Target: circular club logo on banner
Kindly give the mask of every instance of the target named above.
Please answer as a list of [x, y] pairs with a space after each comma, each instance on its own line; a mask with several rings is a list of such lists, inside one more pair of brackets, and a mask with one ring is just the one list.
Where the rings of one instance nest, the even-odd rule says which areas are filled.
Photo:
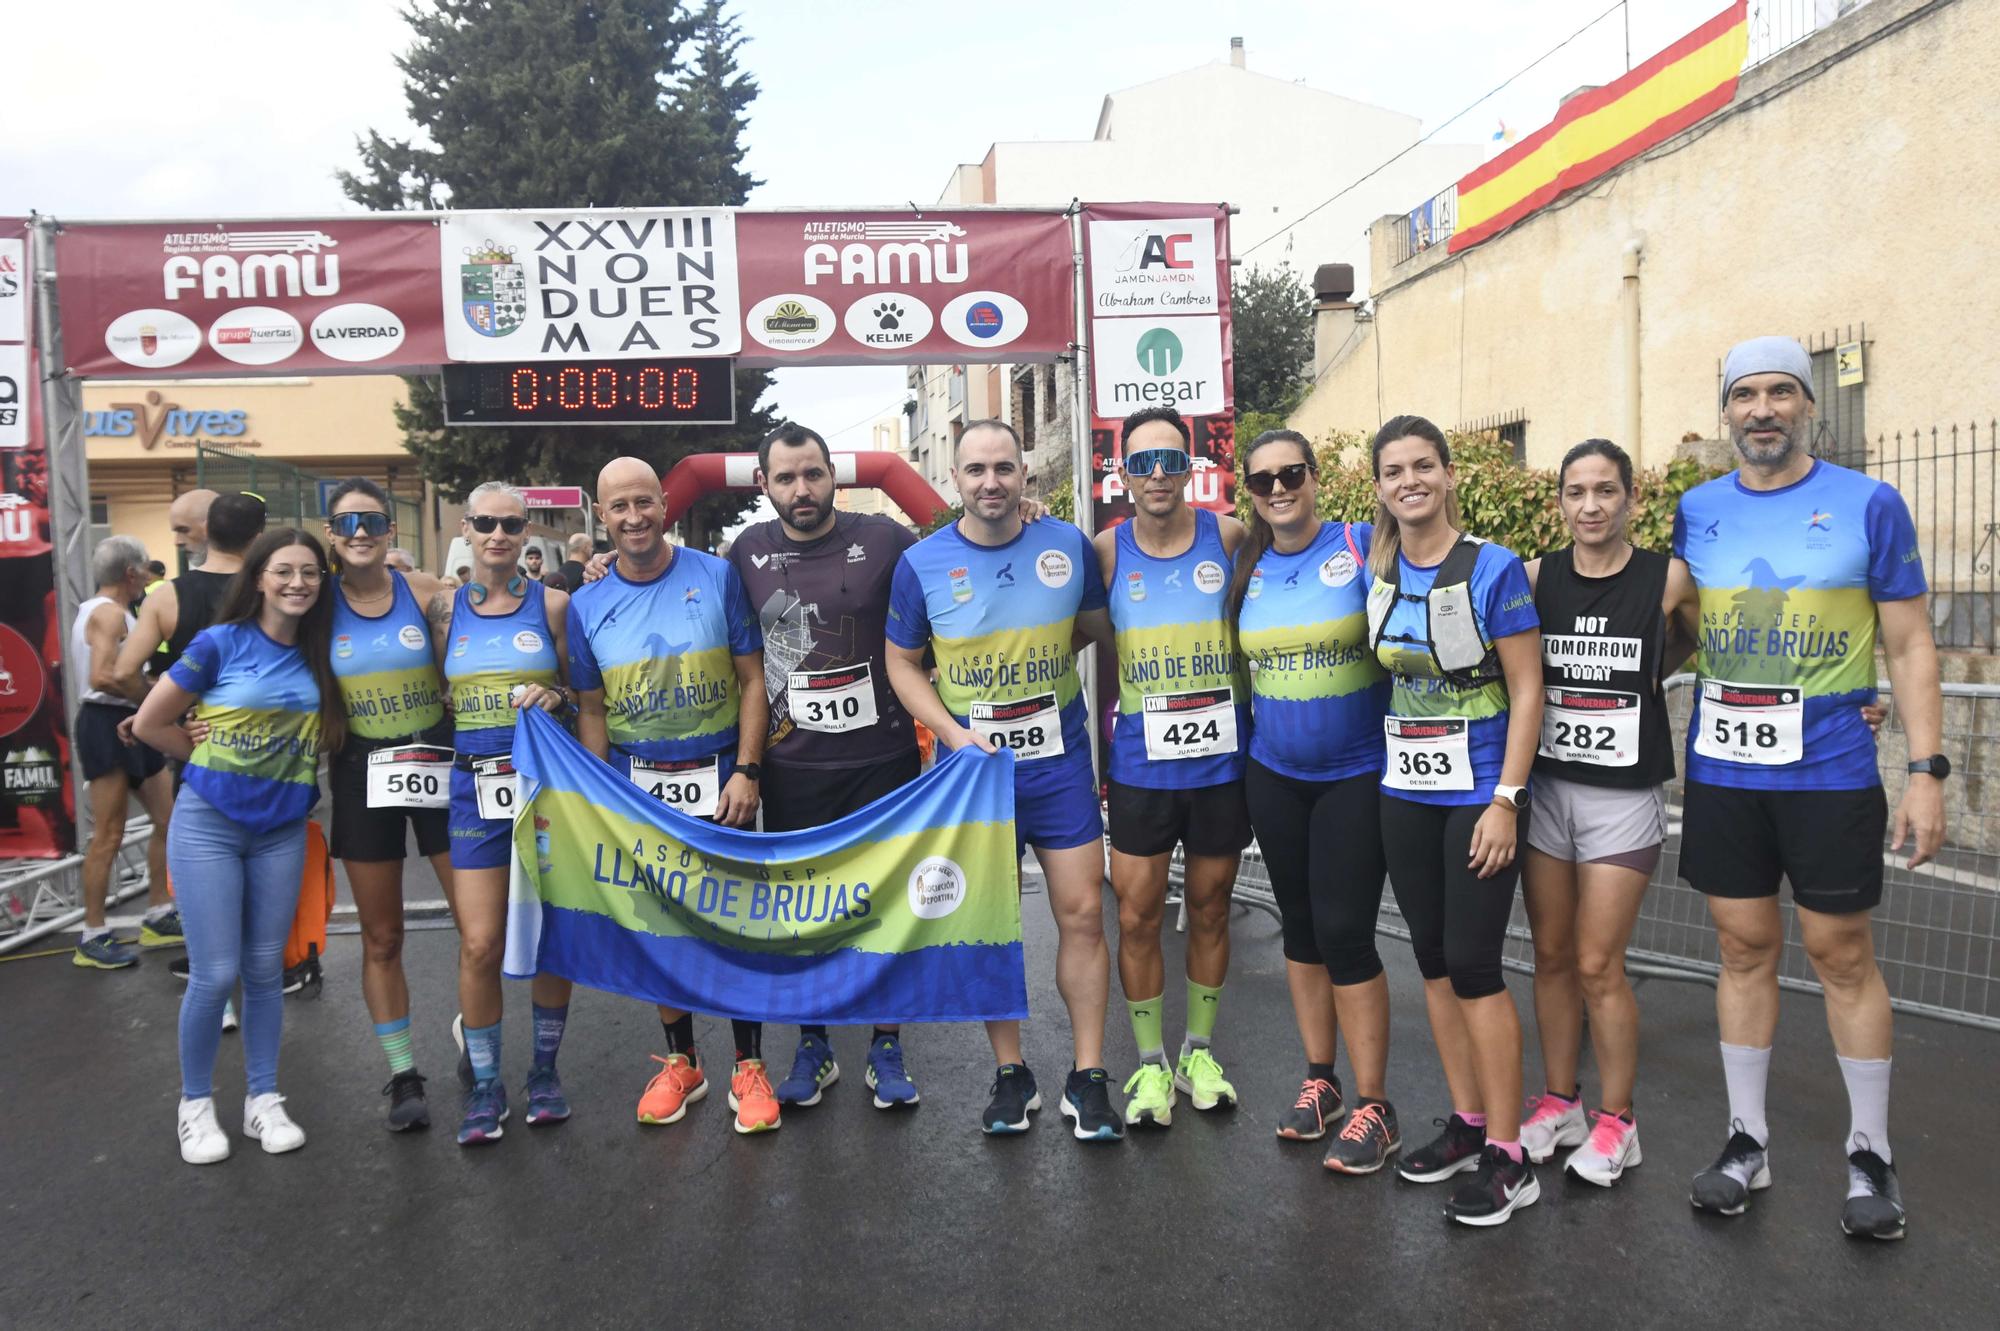
[[952, 860], [943, 856], [932, 856], [921, 861], [910, 874], [908, 881], [909, 904], [913, 914], [922, 919], [938, 919], [952, 914], [966, 898], [967, 883], [964, 871]]
[[966, 293], [955, 298], [944, 307], [940, 317], [940, 328], [951, 339], [963, 345], [979, 347], [999, 347], [1015, 341], [1027, 330], [1028, 322], [1027, 310], [1015, 297], [996, 291], [985, 290]]
[[1047, 587], [1060, 588], [1068, 584], [1073, 574], [1072, 560], [1060, 551], [1047, 551], [1038, 556], [1035, 567], [1038, 579]]
[[753, 339], [765, 346], [779, 350], [803, 350], [819, 346], [831, 338], [839, 324], [832, 307], [817, 298], [797, 293], [788, 293], [763, 299], [752, 307], [746, 316], [745, 327]]
[[1197, 565], [1194, 571], [1194, 582], [1199, 591], [1210, 595], [1221, 590], [1226, 582], [1226, 576], [1221, 565], [1215, 561], [1205, 560]]
[[1350, 551], [1343, 549], [1337, 551], [1320, 565], [1319, 576], [1324, 585], [1336, 588], [1346, 586], [1354, 580], [1358, 573], [1358, 566]]
[[872, 349], [891, 352], [913, 348], [932, 332], [933, 314], [923, 302], [908, 294], [890, 291], [864, 297], [850, 305], [844, 317], [844, 327], [852, 340]]
[[297, 320], [285, 311], [265, 306], [248, 306], [227, 311], [210, 326], [209, 345], [222, 357], [243, 365], [266, 365], [281, 362], [298, 351], [303, 342], [303, 332]]
[[45, 684], [43, 664], [33, 647], [20, 633], [9, 626], [0, 623], [0, 737], [12, 735], [30, 720], [42, 702]]
[[310, 330], [311, 341], [317, 350], [328, 357], [346, 362], [357, 363], [382, 359], [399, 349], [405, 339], [405, 326], [397, 315], [382, 306], [366, 303], [349, 303], [330, 307], [314, 317]]
[[177, 365], [194, 355], [201, 345], [201, 332], [195, 323], [179, 313], [163, 309], [142, 309], [119, 315], [106, 330], [105, 343], [108, 351], [126, 364], [144, 368], [163, 368]]

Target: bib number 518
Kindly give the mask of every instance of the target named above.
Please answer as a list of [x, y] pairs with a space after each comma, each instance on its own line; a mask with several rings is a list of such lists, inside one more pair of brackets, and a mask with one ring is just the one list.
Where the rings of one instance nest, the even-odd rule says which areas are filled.
[[1733, 745], [1739, 748], [1775, 749], [1779, 742], [1778, 728], [1772, 723], [1753, 724], [1740, 720], [1733, 720], [1717, 716], [1713, 722], [1713, 733], [1717, 744]]

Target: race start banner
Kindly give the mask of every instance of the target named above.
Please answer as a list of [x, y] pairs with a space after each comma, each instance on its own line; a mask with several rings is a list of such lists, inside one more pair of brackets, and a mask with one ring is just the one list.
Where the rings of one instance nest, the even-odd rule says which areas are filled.
[[512, 757], [520, 782], [504, 971], [516, 979], [547, 971], [588, 986], [684, 1010], [768, 1022], [852, 1024], [1020, 1019], [1027, 1016], [1013, 815], [1012, 757], [967, 749], [953, 753], [911, 784], [842, 820], [808, 831], [765, 835], [723, 827], [671, 810], [581, 746], [545, 713], [532, 708], [520, 714]]

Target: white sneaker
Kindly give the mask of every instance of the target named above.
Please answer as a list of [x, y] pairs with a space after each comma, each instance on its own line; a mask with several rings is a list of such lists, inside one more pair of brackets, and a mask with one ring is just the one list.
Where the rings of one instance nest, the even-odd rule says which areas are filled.
[[182, 1158], [187, 1163], [197, 1165], [213, 1164], [227, 1159], [231, 1152], [229, 1140], [219, 1125], [212, 1096], [196, 1099], [181, 1099], [178, 1108], [178, 1136]]
[[1609, 1187], [1616, 1183], [1626, 1168], [1641, 1165], [1642, 1157], [1636, 1126], [1615, 1115], [1599, 1111], [1592, 1114], [1593, 1126], [1587, 1141], [1568, 1156], [1564, 1164], [1565, 1171], [1571, 1175], [1602, 1187]]
[[276, 1154], [297, 1150], [305, 1144], [305, 1134], [283, 1108], [284, 1097], [275, 1092], [246, 1097], [243, 1129], [246, 1136], [259, 1140], [266, 1153]]
[[1528, 1105], [1520, 1129], [1520, 1142], [1530, 1161], [1536, 1164], [1546, 1163], [1558, 1148], [1581, 1146], [1590, 1134], [1590, 1126], [1580, 1099], [1567, 1101], [1546, 1092]]

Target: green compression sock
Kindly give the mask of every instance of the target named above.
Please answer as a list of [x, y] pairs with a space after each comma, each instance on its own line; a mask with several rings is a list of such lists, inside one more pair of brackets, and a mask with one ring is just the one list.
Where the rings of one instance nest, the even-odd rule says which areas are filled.
[[1187, 986], [1187, 1029], [1186, 1044], [1188, 1048], [1207, 1047], [1211, 1042], [1223, 986], [1208, 987], [1189, 980]]
[[1139, 1056], [1141, 1062], [1164, 1062], [1162, 1020], [1163, 994], [1152, 999], [1127, 1002], [1128, 1009]]

